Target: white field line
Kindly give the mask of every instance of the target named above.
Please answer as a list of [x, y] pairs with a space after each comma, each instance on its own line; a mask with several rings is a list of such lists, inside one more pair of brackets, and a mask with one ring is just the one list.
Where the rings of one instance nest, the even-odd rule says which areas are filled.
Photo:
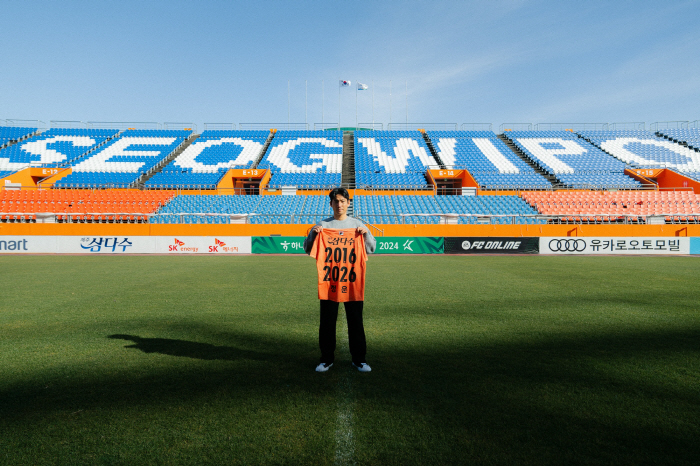
[[[355, 465], [354, 456], [355, 447], [353, 433], [353, 404], [352, 399], [351, 368], [344, 369], [341, 372], [338, 385], [338, 411], [335, 436], [336, 440], [335, 465]], [[339, 317], [342, 322], [340, 331], [342, 335], [340, 339], [338, 351], [347, 354], [349, 350], [347, 326], [345, 315], [341, 315], [339, 311]]]

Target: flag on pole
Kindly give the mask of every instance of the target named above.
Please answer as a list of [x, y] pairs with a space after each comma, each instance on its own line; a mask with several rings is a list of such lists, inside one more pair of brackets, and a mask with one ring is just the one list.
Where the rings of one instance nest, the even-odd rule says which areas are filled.
[[365, 84], [363, 84], [359, 82], [357, 84], [357, 90], [367, 90], [368, 88], [369, 87]]
[[351, 81], [344, 80], [340, 80], [339, 85], [340, 83], [340, 87], [350, 87], [351, 85]]

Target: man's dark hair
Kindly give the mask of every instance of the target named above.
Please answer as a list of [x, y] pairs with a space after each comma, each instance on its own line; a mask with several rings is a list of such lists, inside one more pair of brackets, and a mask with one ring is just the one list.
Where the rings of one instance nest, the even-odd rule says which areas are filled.
[[331, 201], [335, 200], [337, 195], [340, 195], [349, 201], [350, 200], [349, 195], [347, 189], [340, 187], [336, 187], [338, 188], [334, 188], [329, 194], [329, 197]]

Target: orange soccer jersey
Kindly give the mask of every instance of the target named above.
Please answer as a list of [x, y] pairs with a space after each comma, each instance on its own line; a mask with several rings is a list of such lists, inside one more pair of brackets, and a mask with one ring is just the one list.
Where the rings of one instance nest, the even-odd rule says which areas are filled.
[[363, 235], [354, 229], [324, 229], [316, 237], [310, 255], [315, 258], [318, 272], [318, 299], [338, 302], [357, 301], [364, 301], [365, 274], [367, 257]]

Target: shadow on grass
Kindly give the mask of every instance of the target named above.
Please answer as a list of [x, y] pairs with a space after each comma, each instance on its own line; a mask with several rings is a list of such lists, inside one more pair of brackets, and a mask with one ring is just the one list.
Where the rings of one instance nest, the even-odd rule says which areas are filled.
[[[412, 346], [383, 339], [371, 344], [373, 372], [368, 374], [351, 373], [357, 462], [368, 464], [644, 464], [696, 464], [700, 454], [700, 377], [700, 329], [682, 330], [641, 331], [631, 330], [609, 334], [539, 335], [528, 341], [454, 345]], [[175, 364], [166, 361], [133, 373], [94, 373], [75, 380], [55, 378], [48, 387], [20, 383], [0, 394], [0, 426], [7, 428], [43, 422], [63, 422], [60, 412], [133, 408], [149, 410], [165, 418], [167, 409], [205, 405], [215, 399], [234, 416], [238, 406], [266, 406], [308, 417], [318, 410], [333, 410], [340, 378], [349, 376], [344, 367], [346, 355], [338, 354], [338, 364], [327, 374], [314, 373], [315, 349], [290, 337], [269, 341], [259, 335], [228, 333], [221, 338], [232, 346], [163, 338], [146, 338], [130, 335], [111, 335], [107, 338], [133, 342], [125, 347], [146, 353], [173, 356]], [[249, 423], [256, 424], [256, 409], [248, 409]], [[204, 326], [193, 333], [214, 334]]]
[[183, 357], [205, 360], [220, 360], [235, 361], [241, 359], [266, 360], [265, 355], [260, 353], [227, 346], [217, 346], [212, 344], [195, 342], [177, 339], [157, 338], [144, 338], [132, 335], [116, 334], [108, 336], [111, 339], [118, 339], [132, 341], [134, 344], [125, 346], [125, 348], [131, 348], [139, 350], [145, 353], [156, 353], [170, 356]]

